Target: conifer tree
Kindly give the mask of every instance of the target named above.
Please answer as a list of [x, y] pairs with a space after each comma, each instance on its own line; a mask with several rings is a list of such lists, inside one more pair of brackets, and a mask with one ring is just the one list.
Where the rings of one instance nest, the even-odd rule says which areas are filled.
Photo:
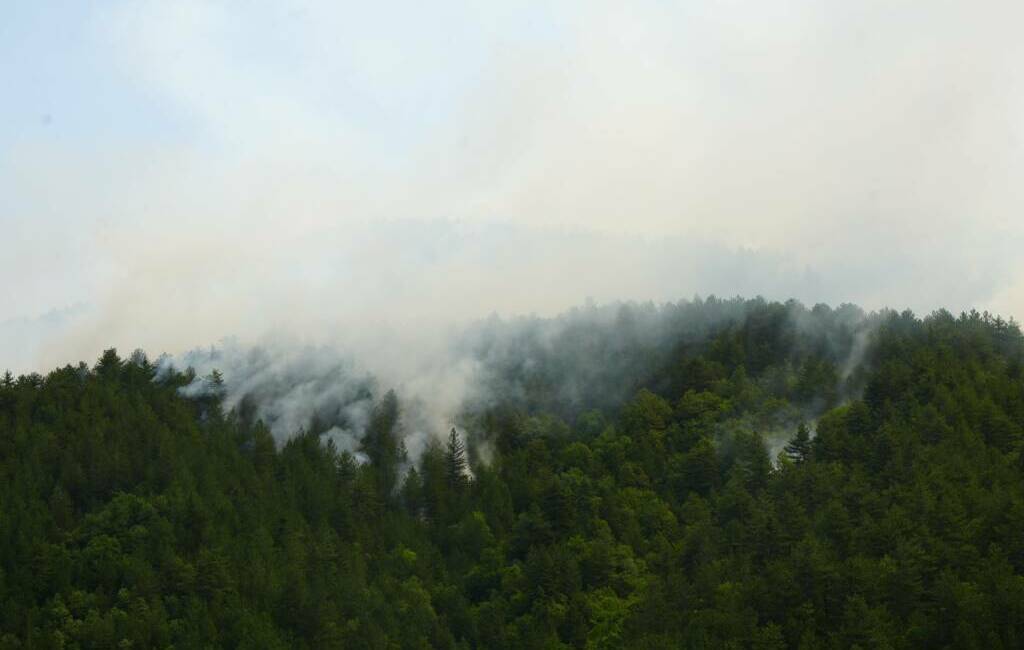
[[399, 430], [400, 411], [397, 398], [393, 390], [389, 390], [374, 410], [367, 432], [362, 442], [361, 449], [367, 456], [376, 476], [378, 489], [382, 498], [390, 500], [396, 489], [399, 467], [406, 460], [407, 454]]
[[465, 445], [461, 440], [454, 426], [450, 432], [445, 455], [445, 462], [447, 482], [452, 489], [458, 489], [464, 485], [467, 481], [466, 471], [467, 467], [467, 463], [465, 453]]
[[784, 447], [785, 452], [790, 459], [799, 464], [804, 462], [810, 457], [811, 451], [811, 444], [809, 430], [805, 423], [801, 422], [798, 427], [796, 435]]

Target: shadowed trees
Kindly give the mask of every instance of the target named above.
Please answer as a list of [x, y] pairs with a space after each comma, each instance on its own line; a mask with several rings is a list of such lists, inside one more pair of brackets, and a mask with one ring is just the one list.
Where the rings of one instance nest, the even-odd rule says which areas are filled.
[[[1015, 324], [982, 314], [878, 314], [857, 368], [847, 373], [834, 351], [851, 349], [853, 311], [751, 301], [748, 318], [716, 319], [731, 303], [707, 300], [680, 322], [677, 340], [634, 357], [625, 343], [612, 348], [631, 397], [594, 404], [591, 395], [551, 412], [562, 394], [550, 388], [568, 374], [558, 353], [504, 366], [503, 393], [485, 408], [459, 414], [460, 428], [430, 439], [417, 459], [406, 454], [401, 400], [395, 392], [375, 396], [358, 451], [341, 451], [320, 434], [323, 422], [276, 441], [263, 423], [223, 409], [225, 377], [156, 372], [143, 353], [122, 359], [111, 349], [96, 363], [0, 380], [0, 649], [77, 647], [444, 648], [753, 647], [1012, 648], [1024, 643], [1024, 344]], [[644, 311], [612, 320], [623, 336], [635, 336]], [[577, 323], [573, 332], [593, 355], [603, 338]], [[604, 381], [604, 368], [591, 367], [583, 376]], [[711, 325], [693, 333], [701, 313]]]

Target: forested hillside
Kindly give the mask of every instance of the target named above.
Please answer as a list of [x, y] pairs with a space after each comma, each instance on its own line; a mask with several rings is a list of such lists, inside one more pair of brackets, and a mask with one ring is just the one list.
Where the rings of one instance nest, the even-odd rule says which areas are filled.
[[0, 380], [0, 648], [955, 648], [1004, 649], [1024, 647], [1024, 340], [1016, 324], [982, 314], [928, 316], [740, 300], [701, 300], [662, 307], [624, 306], [598, 321], [573, 317], [482, 326], [465, 340], [466, 350], [482, 363], [457, 425], [415, 458], [406, 451], [403, 395], [378, 389], [358, 451], [340, 451], [324, 432], [337, 423], [313, 421], [280, 445], [251, 408], [224, 409], [220, 374], [204, 378], [209, 390], [193, 391], [195, 373], [160, 367], [138, 352], [125, 359], [110, 350], [96, 363]]

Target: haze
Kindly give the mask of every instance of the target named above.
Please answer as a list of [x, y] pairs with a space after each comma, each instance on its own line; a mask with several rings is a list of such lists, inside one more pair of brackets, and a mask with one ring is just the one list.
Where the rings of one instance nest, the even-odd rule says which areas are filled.
[[12, 2], [4, 5], [0, 31], [0, 366], [22, 371], [95, 358], [106, 347], [177, 353], [231, 336], [254, 342], [270, 336], [360, 349], [404, 361], [407, 350], [429, 348], [452, 326], [492, 314], [555, 313], [588, 300], [673, 300], [698, 294], [749, 295], [916, 310], [980, 308], [1018, 317], [1024, 312], [1024, 188], [1024, 40], [1024, 5], [1018, 2], [794, 2], [573, 3], [109, 2]]

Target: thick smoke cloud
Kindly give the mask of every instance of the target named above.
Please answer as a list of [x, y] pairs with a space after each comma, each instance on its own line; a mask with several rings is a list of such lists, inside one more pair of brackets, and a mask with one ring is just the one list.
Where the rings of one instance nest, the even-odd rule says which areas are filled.
[[[386, 390], [393, 388], [401, 393], [401, 434], [411, 458], [418, 458], [432, 437], [437, 437], [454, 423], [465, 388], [453, 372], [420, 367], [420, 374], [399, 376], [383, 373], [395, 384], [386, 386], [361, 362], [330, 347], [303, 345], [290, 340], [263, 340], [259, 345], [244, 345], [235, 340], [225, 340], [216, 345], [174, 356], [164, 354], [158, 362], [156, 380], [162, 380], [170, 371], [194, 373], [194, 379], [179, 390], [183, 396], [194, 398], [217, 396], [222, 398], [222, 408], [252, 423], [260, 421], [268, 427], [279, 445], [305, 431], [333, 442], [338, 451], [346, 451], [361, 459], [360, 442], [364, 436], [374, 408]], [[469, 361], [452, 358], [448, 367], [462, 368]]]
[[[486, 456], [490, 433], [477, 417], [492, 407], [511, 408], [522, 414], [554, 414], [571, 423], [593, 411], [610, 416], [642, 388], [651, 388], [673, 400], [682, 396], [687, 381], [685, 360], [708, 349], [709, 341], [721, 332], [752, 326], [776, 332], [770, 363], [790, 377], [761, 376], [754, 379], [770, 392], [772, 383], [791, 381], [796, 368], [790, 365], [813, 353], [829, 360], [841, 377], [837, 399], [844, 400], [859, 393], [857, 378], [874, 331], [884, 314], [868, 314], [853, 306], [807, 308], [796, 302], [771, 306], [763, 300], [709, 298], [671, 303], [588, 303], [551, 318], [493, 316], [448, 333], [446, 345], [437, 349], [431, 364], [425, 351], [417, 357], [418, 364], [377, 368], [331, 348], [278, 339], [247, 347], [231, 339], [211, 348], [160, 358], [158, 381], [170, 370], [194, 372], [194, 380], [180, 389], [184, 396], [200, 398], [215, 394], [223, 398], [223, 407], [249, 422], [264, 421], [280, 444], [306, 430], [361, 458], [360, 446], [375, 405], [387, 388], [397, 389], [402, 412], [400, 432], [412, 461], [418, 458], [431, 440], [441, 440], [451, 426], [457, 426], [479, 457]], [[773, 415], [774, 420], [742, 424], [760, 430], [772, 444], [781, 448], [799, 421], [812, 421], [830, 405], [819, 396]]]
[[[330, 349], [307, 347], [264, 346], [244, 348], [234, 341], [224, 341], [219, 346], [187, 352], [179, 358], [162, 357], [159, 369], [175, 368], [179, 372], [191, 367], [197, 376], [194, 381], [180, 390], [184, 396], [193, 397], [223, 391], [225, 410], [240, 412], [253, 420], [262, 420], [280, 442], [312, 426], [314, 422], [330, 423], [330, 433], [339, 448], [354, 452], [368, 421], [377, 387], [373, 379], [359, 371], [352, 360], [342, 357]], [[222, 385], [216, 385], [211, 377], [215, 371], [222, 375]]]
[[[234, 335], [242, 351], [284, 337], [290, 349], [341, 349], [387, 385], [444, 405], [425, 419], [442, 423], [475, 387], [474, 357], [452, 353], [453, 330], [490, 314], [552, 316], [585, 301], [671, 301], [697, 294], [742, 295], [916, 309], [987, 307], [1012, 316], [1024, 312], [1023, 220], [1024, 106], [1020, 2], [926, 3], [798, 0], [790, 3], [631, 3], [629, 10], [599, 2], [525, 6], [518, 3], [353, 4], [320, 2], [221, 4], [198, 2], [93, 3], [63, 13], [23, 7], [8, 15], [0, 45], [0, 73], [14, 90], [0, 111], [0, 362], [21, 372], [94, 357], [109, 346], [175, 354]], [[87, 305], [43, 328], [23, 324], [72, 303]]]

